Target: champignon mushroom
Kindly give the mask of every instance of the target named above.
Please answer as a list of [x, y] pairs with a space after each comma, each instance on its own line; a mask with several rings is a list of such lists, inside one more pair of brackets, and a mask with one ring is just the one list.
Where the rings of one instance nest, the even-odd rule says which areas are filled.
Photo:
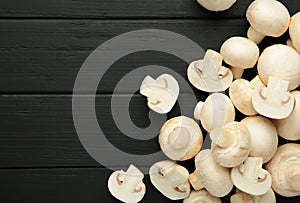
[[139, 169], [132, 165], [131, 164], [125, 173], [123, 170], [117, 171], [111, 174], [108, 180], [108, 188], [110, 192], [114, 197], [123, 202], [130, 203], [136, 203], [138, 202], [144, 197], [146, 189], [145, 185], [143, 182], [144, 175], [143, 174]]
[[288, 10], [283, 4], [276, 0], [254, 0], [247, 9], [246, 16], [251, 26], [248, 31], [247, 35], [249, 39], [258, 44], [262, 41], [265, 36], [278, 37], [284, 34], [287, 30], [289, 26], [290, 20], [290, 15]]
[[268, 171], [264, 170], [262, 167], [263, 162], [263, 158], [261, 157], [248, 157], [244, 163], [239, 166], [232, 168], [231, 173], [231, 178], [234, 185], [240, 190], [246, 193], [253, 195], [262, 195], [266, 193], [271, 188], [272, 182], [272, 178]]
[[200, 120], [202, 125], [205, 130], [209, 132], [214, 128], [222, 126], [227, 123], [234, 121], [235, 117], [235, 110], [233, 105], [229, 97], [224, 94], [218, 93], [214, 93], [207, 97], [207, 98], [204, 102], [200, 101], [196, 106], [194, 111], [194, 115], [195, 119]]
[[195, 190], [200, 190], [204, 188], [212, 195], [216, 197], [221, 197], [225, 196], [230, 192], [233, 187], [232, 182], [230, 178], [230, 169], [221, 166], [215, 162], [212, 156], [210, 148], [202, 151], [195, 157], [195, 165], [196, 169], [194, 173], [190, 174], [189, 180], [191, 184]]
[[295, 49], [300, 53], [300, 37], [299, 39], [300, 33], [300, 12], [298, 12], [298, 13], [293, 16], [292, 16], [289, 29], [289, 32], [291, 39], [292, 44]]
[[295, 104], [294, 108], [292, 112], [288, 117], [284, 119], [274, 120], [273, 121], [277, 129], [279, 135], [285, 139], [294, 141], [296, 140], [300, 140], [300, 130], [299, 126], [300, 116], [300, 91], [293, 91], [291, 93], [295, 99]]
[[277, 77], [278, 79], [285, 80], [289, 81], [289, 89], [290, 91], [295, 89], [299, 86], [300, 82], [300, 56], [298, 52], [294, 49], [290, 47], [285, 45], [278, 44], [269, 47], [264, 50], [259, 58], [257, 66], [259, 76], [263, 83], [267, 86], [269, 76]]
[[209, 0], [197, 0], [198, 3], [208, 10], [217, 12], [219, 11], [223, 11], [228, 9], [238, 0], [213, 0], [215, 1]]
[[232, 37], [225, 41], [221, 47], [220, 54], [224, 57], [224, 61], [231, 66], [231, 69], [233, 73], [233, 78], [238, 79], [236, 78], [241, 78], [245, 68], [246, 69], [253, 68], [257, 62], [259, 55], [259, 49], [257, 45], [255, 43], [248, 39], [243, 37]]
[[196, 191], [192, 191], [189, 196], [188, 198], [184, 199], [183, 203], [207, 203], [221, 203], [221, 202], [220, 198], [212, 196], [207, 190], [203, 189], [202, 190]]
[[257, 113], [253, 106], [252, 101], [252, 95], [254, 90], [256, 89], [265, 87], [265, 86], [262, 82], [258, 76], [255, 77], [255, 78], [250, 81], [250, 82], [244, 79], [238, 79], [234, 81], [231, 85], [229, 89], [229, 95], [231, 100], [234, 105], [239, 111], [245, 115], [252, 116], [257, 114]]
[[263, 163], [267, 162], [272, 158], [275, 153], [277, 149], [278, 143], [278, 137], [276, 128], [270, 120], [264, 117], [260, 116], [255, 116], [251, 117], [247, 117], [242, 120], [241, 123], [245, 125], [248, 130], [250, 134], [251, 140], [251, 150], [249, 156], [254, 157], [262, 157], [263, 159]]
[[199, 126], [193, 119], [183, 116], [179, 116], [171, 119], [166, 122], [161, 129], [159, 137], [159, 143], [162, 150], [168, 157], [174, 160], [178, 160], [182, 161], [185, 160], [190, 159], [196, 155], [200, 150], [203, 143], [203, 136], [201, 130]]
[[190, 192], [190, 185], [188, 181], [189, 176], [189, 172], [184, 167], [179, 165], [174, 162], [168, 161], [161, 161], [156, 163], [150, 168], [149, 173], [151, 182], [155, 187], [156, 189], [160, 191], [163, 195], [172, 200], [176, 200], [183, 199], [189, 196]]
[[141, 85], [140, 89], [140, 93], [145, 96], [147, 97], [148, 102], [147, 104], [149, 108], [158, 113], [163, 114], [168, 113], [172, 109], [175, 104], [179, 94], [179, 87], [178, 83], [174, 77], [168, 74], [161, 74], [156, 80], [154, 79], [150, 76], [146, 76]]
[[212, 50], [207, 50], [203, 60], [193, 61], [189, 66], [187, 70], [187, 75], [190, 82], [193, 86], [200, 90], [207, 92], [214, 92], [225, 91], [230, 85], [232, 83], [233, 77], [231, 70], [223, 66], [222, 67], [222, 63], [223, 57], [219, 53]]
[[273, 77], [269, 77], [268, 82], [268, 86], [265, 88], [256, 89], [253, 93], [252, 98], [252, 103], [255, 110], [260, 114], [269, 118], [278, 119], [282, 119], [288, 117], [291, 113], [294, 107], [294, 97], [288, 91], [289, 82], [284, 80], [281, 80], [277, 78]]
[[257, 196], [252, 195], [242, 192], [238, 190], [237, 189], [236, 194], [232, 195], [230, 199], [230, 202], [233, 203], [276, 203], [276, 199], [274, 191], [271, 189], [269, 189], [265, 194]]
[[231, 168], [239, 165], [244, 162], [248, 156], [250, 152], [251, 146], [250, 134], [246, 127], [242, 123], [238, 122], [231, 122], [224, 125], [223, 127], [215, 128], [210, 132], [210, 137], [212, 141], [212, 154], [214, 159], [216, 163], [220, 164], [221, 166]]

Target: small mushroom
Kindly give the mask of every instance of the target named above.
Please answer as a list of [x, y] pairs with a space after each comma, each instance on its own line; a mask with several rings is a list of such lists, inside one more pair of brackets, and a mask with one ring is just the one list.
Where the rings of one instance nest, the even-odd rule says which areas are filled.
[[232, 190], [233, 186], [232, 182], [230, 178], [230, 169], [221, 166], [215, 162], [211, 154], [211, 149], [207, 149], [201, 151], [195, 158], [195, 163], [196, 169], [194, 173], [190, 174], [189, 180], [191, 184], [195, 190], [200, 190], [204, 188], [212, 195], [216, 197], [223, 197], [227, 195]]
[[273, 121], [277, 129], [279, 136], [280, 136], [288, 140], [293, 140], [291, 141], [300, 140], [300, 129], [299, 125], [300, 117], [300, 91], [293, 91], [291, 93], [295, 99], [295, 104], [294, 108], [292, 112], [288, 117], [284, 119], [274, 120]]
[[232, 83], [233, 77], [231, 70], [223, 66], [222, 67], [222, 63], [223, 57], [219, 53], [212, 50], [207, 50], [203, 60], [193, 61], [189, 66], [187, 70], [187, 75], [190, 82], [193, 86], [200, 90], [207, 92], [214, 92], [225, 91], [230, 85]]
[[251, 26], [248, 31], [247, 35], [249, 39], [258, 44], [262, 41], [265, 36], [278, 37], [284, 34], [288, 29], [290, 21], [290, 15], [288, 10], [283, 4], [276, 0], [254, 0], [247, 9], [246, 16]]
[[189, 196], [188, 198], [184, 199], [183, 203], [215, 203], [221, 203], [221, 202], [220, 198], [212, 196], [207, 190], [203, 189], [202, 190], [196, 191], [192, 191]]
[[189, 172], [184, 167], [179, 165], [174, 162], [168, 161], [161, 161], [156, 163], [150, 168], [149, 173], [151, 182], [155, 187], [156, 189], [160, 191], [163, 195], [172, 200], [176, 200], [183, 199], [189, 196], [190, 192], [190, 185], [188, 181], [189, 176]]
[[174, 77], [168, 74], [161, 74], [156, 80], [154, 79], [150, 76], [146, 76], [141, 85], [140, 89], [140, 93], [143, 95], [147, 97], [148, 103], [147, 103], [149, 108], [158, 113], [163, 114], [168, 113], [172, 109], [175, 104], [179, 94], [179, 87], [178, 83]]
[[208, 10], [217, 12], [219, 11], [223, 11], [228, 9], [238, 0], [213, 0], [215, 1], [209, 0], [197, 0], [198, 3], [202, 6]]
[[231, 66], [231, 69], [233, 73], [233, 78], [238, 79], [236, 78], [241, 78], [245, 68], [246, 69], [253, 68], [257, 62], [259, 55], [259, 49], [257, 45], [255, 43], [248, 39], [243, 37], [232, 37], [225, 41], [221, 47], [220, 54], [224, 57], [224, 61]]
[[265, 86], [262, 82], [258, 76], [255, 77], [255, 78], [250, 81], [250, 82], [244, 79], [236, 79], [231, 85], [229, 89], [229, 95], [231, 100], [234, 105], [239, 111], [245, 115], [252, 116], [257, 114], [257, 113], [253, 106], [252, 101], [252, 95], [254, 90], [256, 89], [265, 87]]
[[276, 199], [274, 191], [271, 189], [269, 189], [268, 192], [262, 195], [256, 196], [245, 193], [238, 190], [237, 189], [236, 194], [232, 195], [230, 199], [230, 202], [233, 203], [276, 203]]
[[239, 166], [232, 168], [231, 173], [231, 178], [234, 185], [240, 190], [246, 193], [253, 195], [262, 195], [268, 192], [268, 191], [271, 187], [272, 183], [272, 178], [268, 171], [264, 170], [262, 167], [263, 162], [263, 158], [261, 157], [248, 157], [244, 163]]
[[300, 56], [298, 52], [294, 49], [290, 47], [285, 45], [278, 44], [269, 47], [264, 50], [259, 58], [257, 66], [259, 76], [263, 83], [267, 86], [269, 76], [277, 77], [278, 79], [285, 80], [289, 81], [289, 89], [290, 91], [295, 89], [299, 86], [300, 82]]
[[254, 117], [249, 117], [245, 118], [240, 122], [245, 125], [248, 130], [250, 134], [251, 140], [251, 150], [249, 156], [254, 157], [262, 157], [263, 159], [263, 163], [269, 162], [276, 152], [278, 144], [278, 138], [277, 131], [273, 123], [268, 119], [264, 117], [260, 116], [252, 116]]
[[289, 32], [291, 39], [292, 44], [295, 49], [300, 53], [300, 38], [299, 40], [300, 32], [300, 12], [298, 12], [298, 13], [293, 16], [292, 16], [289, 29]]
[[200, 120], [203, 127], [206, 131], [210, 132], [213, 128], [220, 127], [227, 123], [234, 121], [235, 117], [235, 110], [233, 105], [229, 97], [224, 94], [218, 93], [214, 93], [207, 97], [207, 98], [204, 102], [200, 101], [196, 106], [194, 111], [194, 115], [195, 119]]
[[114, 197], [123, 202], [130, 203], [136, 203], [140, 201], [144, 197], [146, 189], [145, 185], [143, 182], [144, 175], [143, 174], [139, 169], [132, 165], [131, 164], [125, 173], [123, 170], [117, 171], [116, 171], [110, 175], [108, 182], [108, 188], [110, 192]]
[[190, 159], [196, 155], [200, 150], [203, 143], [203, 136], [201, 130], [199, 126], [193, 119], [183, 116], [179, 116], [171, 119], [166, 122], [161, 129], [159, 137], [159, 143], [162, 150], [168, 157], [174, 160], [178, 160], [182, 161], [185, 160]]
[[266, 169], [268, 170], [271, 175], [273, 180], [272, 187], [274, 191], [282, 196], [288, 197], [292, 197], [300, 195], [300, 144], [289, 143], [279, 147], [276, 153], [270, 162], [266, 165]]
[[253, 92], [252, 99], [252, 103], [255, 110], [260, 114], [269, 118], [276, 119], [282, 119], [288, 117], [291, 113], [294, 107], [294, 97], [288, 91], [289, 82], [284, 80], [281, 80], [277, 78], [273, 77], [269, 77], [268, 82], [268, 86], [265, 88], [257, 89]]
[[223, 127], [215, 128], [210, 132], [210, 137], [212, 141], [212, 154], [214, 159], [216, 163], [220, 164], [221, 166], [231, 168], [239, 165], [244, 162], [248, 156], [250, 152], [251, 146], [250, 134], [245, 125], [239, 122], [231, 122], [224, 125]]

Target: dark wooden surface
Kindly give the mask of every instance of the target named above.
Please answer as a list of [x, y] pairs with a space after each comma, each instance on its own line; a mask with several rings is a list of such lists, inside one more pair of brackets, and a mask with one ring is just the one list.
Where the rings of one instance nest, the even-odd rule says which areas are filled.
[[[107, 179], [112, 171], [102, 166], [90, 157], [81, 144], [75, 130], [72, 115], [72, 90], [77, 73], [84, 61], [93, 50], [105, 41], [122, 33], [138, 29], [151, 28], [170, 30], [186, 36], [201, 45], [203, 49], [211, 48], [218, 50], [223, 41], [234, 35], [244, 36], [248, 25], [244, 17], [246, 9], [251, 0], [241, 0], [230, 10], [216, 14], [205, 10], [198, 5], [195, 0], [90, 0], [0, 0], [0, 7], [0, 116], [1, 120], [0, 135], [0, 202], [9, 203], [60, 203], [75, 203], [118, 202], [109, 193], [106, 186]], [[96, 112], [107, 118], [98, 122], [105, 128], [105, 135], [116, 148], [134, 154], [146, 154], [160, 149], [156, 140], [132, 142], [118, 130], [113, 121], [110, 109], [111, 95], [115, 86], [122, 76], [135, 68], [146, 65], [157, 64], [171, 68], [186, 78], [186, 63], [180, 59], [162, 52], [146, 51], [139, 53], [131, 54], [117, 61], [109, 70], [99, 85], [96, 101]], [[131, 100], [130, 110], [133, 122], [139, 126], [148, 126], [146, 99], [136, 94]], [[142, 202], [171, 202], [163, 197], [149, 182], [150, 177], [146, 176], [147, 194]], [[300, 9], [300, 2], [296, 0], [282, 0], [292, 14]], [[270, 44], [284, 42], [288, 35], [276, 39], [267, 38], [260, 47], [262, 49]], [[129, 91], [124, 90], [119, 97], [130, 97]], [[199, 100], [204, 98], [207, 94], [196, 91]], [[178, 115], [179, 111], [176, 107], [169, 117]], [[290, 198], [288, 202], [300, 202], [299, 198]], [[245, 76], [250, 77], [256, 73], [247, 71]], [[278, 202], [284, 202], [288, 200], [278, 196]], [[84, 96], [89, 97], [89, 90], [83, 90]], [[192, 170], [192, 162], [187, 162], [188, 169]], [[103, 150], [107, 153], [116, 149], [108, 148]], [[224, 198], [222, 202], [229, 202], [228, 198]], [[192, 102], [188, 107], [193, 108]], [[115, 167], [126, 168], [120, 165]]]

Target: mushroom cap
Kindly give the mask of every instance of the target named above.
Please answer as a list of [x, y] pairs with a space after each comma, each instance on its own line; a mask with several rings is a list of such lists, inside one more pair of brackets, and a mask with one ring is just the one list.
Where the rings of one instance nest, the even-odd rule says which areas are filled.
[[288, 117], [284, 119], [274, 120], [273, 121], [277, 129], [279, 136], [280, 136], [288, 140], [293, 140], [291, 141], [299, 140], [300, 138], [300, 130], [299, 126], [300, 114], [300, 91], [294, 91], [290, 93], [294, 96], [295, 100], [295, 104], [294, 108], [292, 112]]
[[259, 49], [257, 45], [255, 43], [248, 39], [243, 37], [232, 37], [225, 41], [221, 47], [220, 54], [224, 57], [224, 61], [228, 64], [234, 67], [239, 67], [237, 68], [245, 69], [254, 67], [258, 59], [259, 55]]
[[249, 156], [254, 157], [262, 157], [263, 159], [263, 163], [265, 163], [269, 161], [273, 156], [276, 152], [278, 144], [278, 137], [276, 128], [270, 120], [264, 117], [260, 116], [252, 116], [254, 117], [249, 117], [245, 118], [240, 122], [245, 125], [248, 130], [250, 134], [251, 140], [251, 150]]
[[289, 12], [285, 6], [283, 4], [276, 0], [254, 0], [250, 5], [247, 10], [246, 15], [247, 19], [254, 30], [266, 36], [278, 37], [285, 33], [287, 30], [289, 26], [290, 20], [290, 16]]
[[213, 0], [215, 1], [207, 0], [197, 0], [197, 2], [205, 8], [211, 11], [223, 11], [228, 9], [238, 0]]
[[190, 190], [190, 185], [188, 181], [189, 176], [189, 172], [184, 167], [179, 165], [174, 162], [169, 161], [165, 160], [167, 161], [162, 161], [158, 162], [151, 166], [149, 173], [151, 182], [163, 195], [172, 200], [176, 200], [183, 199], [189, 196]]
[[233, 203], [276, 203], [276, 199], [274, 191], [271, 189], [269, 189], [268, 192], [262, 195], [256, 196], [252, 195], [239, 191], [236, 192], [236, 194], [232, 195], [230, 199], [230, 202]]
[[271, 175], [273, 180], [272, 187], [274, 191], [282, 196], [288, 197], [292, 197], [300, 195], [300, 144], [290, 143], [283, 145], [279, 147], [276, 153], [270, 162], [266, 165], [266, 169], [268, 170]]
[[143, 181], [144, 176], [142, 172], [134, 166], [132, 165], [131, 164], [126, 172], [122, 171], [124, 170], [116, 171], [110, 175], [108, 182], [108, 188], [110, 192], [114, 197], [123, 202], [130, 203], [136, 203], [138, 202], [144, 197], [146, 189], [145, 185]]
[[292, 16], [289, 29], [289, 33], [292, 41], [293, 46], [300, 54], [300, 37], [299, 39], [300, 33], [300, 12], [299, 12]]
[[263, 83], [267, 86], [269, 76], [273, 76], [283, 80], [289, 81], [289, 90], [295, 89], [299, 86], [300, 82], [300, 56], [298, 52], [294, 49], [290, 47], [285, 45], [278, 44], [269, 47], [264, 50], [259, 58], [257, 66], [259, 76]]
[[175, 117], [167, 121], [163, 126], [160, 131], [159, 139], [159, 143], [162, 150], [168, 157], [174, 160], [178, 160], [182, 161], [185, 160], [190, 159], [196, 155], [200, 150], [202, 146], [203, 142], [203, 137], [202, 132], [199, 126], [193, 119], [183, 116], [178, 116], [180, 117]]
[[200, 202], [217, 203], [221, 203], [221, 202], [220, 198], [212, 196], [207, 190], [203, 189], [202, 190], [196, 191], [192, 191], [189, 196], [185, 199], [184, 199], [183, 203], [196, 203]]

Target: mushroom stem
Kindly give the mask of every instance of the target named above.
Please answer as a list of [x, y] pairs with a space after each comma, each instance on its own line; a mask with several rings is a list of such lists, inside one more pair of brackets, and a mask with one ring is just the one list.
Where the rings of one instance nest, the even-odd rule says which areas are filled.
[[245, 178], [246, 176], [250, 180], [256, 183], [257, 182], [259, 178], [264, 178], [262, 177], [261, 176], [261, 171], [263, 162], [263, 158], [259, 157], [248, 157], [248, 158], [244, 163], [244, 164], [243, 168], [240, 169], [244, 175]]
[[173, 130], [170, 134], [168, 138], [168, 141], [171, 147], [178, 150], [186, 148], [190, 142], [190, 137], [189, 132], [186, 128], [182, 127], [177, 127], [173, 129]]
[[252, 41], [257, 44], [259, 44], [265, 37], [266, 36], [258, 32], [252, 27], [250, 26], [247, 32], [247, 37]]
[[138, 182], [140, 182], [143, 178], [144, 176], [142, 172], [134, 166], [132, 165], [130, 165], [126, 172], [126, 177], [127, 177], [125, 182], [124, 182], [126, 185], [133, 186]]
[[232, 65], [231, 70], [233, 74], [233, 78], [236, 79], [237, 79], [241, 78], [244, 72], [244, 69], [236, 67], [233, 67]]
[[200, 170], [196, 169], [194, 173], [190, 174], [189, 179], [189, 180], [191, 184], [195, 190], [200, 190], [204, 188], [204, 186], [202, 182], [200, 176], [199, 178], [198, 171]]
[[286, 98], [286, 93], [288, 92], [289, 82], [290, 81], [283, 80], [273, 77], [270, 76], [268, 80], [268, 85], [265, 92], [266, 102], [280, 104], [290, 98]]
[[254, 89], [261, 88], [265, 87], [264, 83], [260, 80], [259, 76], [257, 76], [253, 78], [249, 83], [250, 88], [254, 90]]
[[219, 80], [219, 71], [222, 66], [222, 62], [223, 58], [219, 53], [212, 50], [207, 50], [207, 51], [204, 57], [202, 67], [199, 67], [199, 69], [202, 73], [202, 77], [205, 78], [210, 78], [214, 80]]
[[194, 113], [194, 118], [198, 120], [201, 120], [201, 114], [202, 108], [204, 104], [204, 103], [205, 102], [202, 101], [198, 102], [195, 108]]

